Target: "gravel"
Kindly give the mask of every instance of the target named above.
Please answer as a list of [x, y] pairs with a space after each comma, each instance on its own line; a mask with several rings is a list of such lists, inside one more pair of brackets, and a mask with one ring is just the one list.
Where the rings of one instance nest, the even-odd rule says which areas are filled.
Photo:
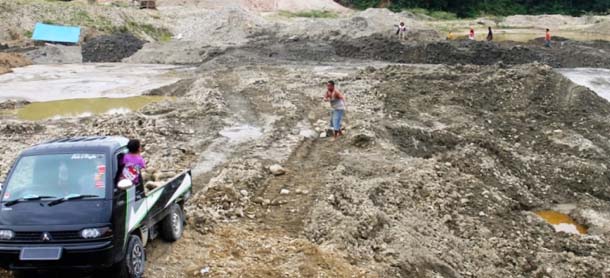
[[117, 34], [102, 36], [94, 38], [84, 44], [82, 49], [83, 61], [86, 62], [119, 62], [123, 59], [131, 56], [143, 47], [144, 42], [133, 35], [128, 33], [119, 33]]

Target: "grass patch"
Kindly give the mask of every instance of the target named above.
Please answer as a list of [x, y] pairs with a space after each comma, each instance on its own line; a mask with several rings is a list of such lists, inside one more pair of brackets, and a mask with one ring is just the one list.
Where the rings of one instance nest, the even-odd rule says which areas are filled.
[[454, 20], [458, 19], [457, 15], [454, 13], [443, 11], [431, 11], [426, 9], [420, 8], [414, 8], [410, 9], [405, 10], [414, 14], [419, 15], [430, 17], [437, 20]]
[[285, 11], [281, 11], [280, 10], [279, 15], [286, 17], [295, 17], [314, 18], [337, 18], [338, 14], [334, 12], [330, 11], [322, 10], [311, 10], [309, 11], [293, 12]]
[[124, 28], [128, 31], [135, 34], [144, 34], [152, 38], [157, 41], [166, 42], [171, 40], [173, 35], [168, 29], [164, 28], [158, 28], [150, 24], [136, 23], [138, 22], [128, 21]]

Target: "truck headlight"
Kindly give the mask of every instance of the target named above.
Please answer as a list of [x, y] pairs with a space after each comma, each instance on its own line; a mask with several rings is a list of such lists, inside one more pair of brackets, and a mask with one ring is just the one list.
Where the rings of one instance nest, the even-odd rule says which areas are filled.
[[14, 238], [15, 234], [13, 231], [9, 230], [0, 230], [0, 240], [10, 240]]
[[110, 228], [106, 227], [104, 228], [91, 228], [83, 229], [80, 234], [82, 238], [87, 239], [94, 239], [96, 238], [109, 236], [112, 234], [112, 230]]

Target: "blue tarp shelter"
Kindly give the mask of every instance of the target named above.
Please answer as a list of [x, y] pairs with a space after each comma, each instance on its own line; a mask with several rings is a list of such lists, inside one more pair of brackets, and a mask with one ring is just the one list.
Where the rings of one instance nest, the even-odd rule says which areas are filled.
[[35, 26], [34, 31], [32, 35], [33, 40], [53, 42], [70, 43], [78, 43], [80, 39], [80, 27], [64, 26], [53, 25], [41, 23], [37, 23]]

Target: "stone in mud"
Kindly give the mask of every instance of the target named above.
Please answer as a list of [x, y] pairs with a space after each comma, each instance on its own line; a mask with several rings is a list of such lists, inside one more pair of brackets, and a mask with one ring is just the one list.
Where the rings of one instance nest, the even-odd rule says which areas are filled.
[[286, 195], [290, 194], [290, 190], [286, 189], [281, 189], [280, 192], [281, 195]]
[[287, 172], [286, 171], [282, 166], [278, 164], [275, 164], [269, 167], [269, 170], [273, 175], [278, 176], [283, 175]]

